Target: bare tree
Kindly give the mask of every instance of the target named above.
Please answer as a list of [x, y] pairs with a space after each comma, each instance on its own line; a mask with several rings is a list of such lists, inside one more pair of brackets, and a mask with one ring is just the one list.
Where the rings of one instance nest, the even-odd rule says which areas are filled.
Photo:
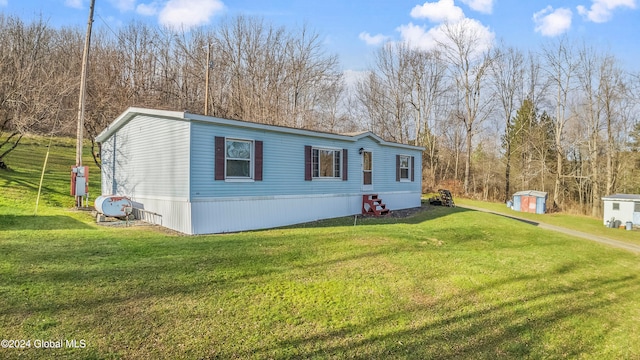
[[545, 71], [546, 69], [551, 86], [555, 87], [555, 116], [554, 121], [555, 143], [557, 158], [555, 173], [555, 178], [553, 196], [553, 202], [554, 206], [561, 206], [564, 200], [561, 198], [562, 190], [564, 151], [563, 139], [565, 127], [569, 114], [569, 96], [575, 87], [575, 74], [577, 67], [574, 51], [567, 38], [563, 37], [554, 43], [547, 44], [543, 49], [542, 55], [546, 64]]
[[412, 51], [406, 44], [398, 43], [388, 43], [376, 51], [374, 67], [370, 71], [370, 75], [359, 83], [359, 91], [360, 99], [364, 107], [368, 109], [368, 115], [372, 130], [380, 134], [388, 140], [405, 143], [411, 138], [409, 132], [413, 130], [414, 119], [410, 104], [414, 82], [412, 77], [411, 64]]
[[602, 59], [595, 49], [585, 46], [578, 50], [577, 77], [580, 88], [580, 100], [579, 107], [576, 111], [584, 125], [590, 170], [591, 200], [591, 216], [599, 216], [601, 211], [601, 187], [600, 164], [599, 157], [601, 150], [600, 139], [602, 104], [599, 100], [599, 96], [598, 92], [601, 66]]
[[491, 64], [491, 79], [496, 97], [501, 109], [505, 128], [503, 138], [505, 166], [504, 185], [504, 202], [510, 197], [510, 187], [511, 153], [512, 153], [511, 144], [513, 126], [511, 126], [516, 107], [522, 101], [525, 72], [525, 59], [523, 54], [515, 48], [509, 47], [497, 49], [494, 55], [494, 60]]
[[619, 154], [623, 149], [626, 141], [626, 136], [630, 131], [632, 120], [636, 113], [638, 99], [634, 98], [631, 86], [633, 80], [627, 76], [625, 76], [625, 72], [621, 69], [615, 57], [611, 56], [606, 56], [600, 66], [600, 78], [598, 92], [599, 96], [599, 100], [602, 106], [602, 114], [604, 122], [606, 143], [606, 158], [605, 195], [612, 194], [618, 182]]
[[0, 46], [3, 50], [0, 54], [0, 120], [0, 167], [6, 167], [4, 157], [16, 148], [25, 134], [48, 134], [55, 128], [62, 104], [57, 94], [64, 94], [68, 87], [66, 79], [53, 70], [57, 67], [57, 59], [51, 56], [54, 42], [54, 32], [41, 18], [27, 25], [15, 17], [5, 17], [0, 14]]
[[272, 124], [311, 128], [317, 123], [315, 116], [324, 110], [319, 105], [331, 99], [338, 101], [340, 96], [327, 96], [327, 92], [343, 91], [341, 76], [337, 69], [338, 64], [337, 57], [325, 54], [318, 34], [304, 27], [296, 32], [287, 31], [284, 27], [274, 27], [259, 19], [241, 16], [221, 23], [211, 35], [213, 69], [214, 77], [213, 82], [214, 114], [222, 116]]
[[455, 81], [461, 107], [458, 118], [464, 124], [466, 132], [466, 152], [464, 182], [464, 193], [469, 193], [470, 189], [469, 184], [470, 178], [472, 147], [472, 139], [477, 126], [486, 119], [490, 113], [491, 97], [484, 94], [484, 85], [492, 59], [492, 57], [484, 46], [480, 34], [474, 27], [466, 26], [465, 21], [451, 24], [445, 24], [443, 32], [446, 40], [438, 42], [439, 49], [450, 66], [450, 70]]
[[436, 176], [438, 160], [437, 151], [439, 144], [436, 127], [438, 122], [443, 121], [438, 117], [448, 108], [450, 103], [447, 97], [448, 85], [445, 80], [447, 67], [438, 51], [425, 51], [413, 49], [409, 63], [410, 67], [410, 96], [409, 101], [414, 113], [414, 119], [416, 139], [416, 145], [425, 147], [425, 153], [423, 157], [423, 161], [428, 171], [429, 186], [434, 187], [436, 183]]

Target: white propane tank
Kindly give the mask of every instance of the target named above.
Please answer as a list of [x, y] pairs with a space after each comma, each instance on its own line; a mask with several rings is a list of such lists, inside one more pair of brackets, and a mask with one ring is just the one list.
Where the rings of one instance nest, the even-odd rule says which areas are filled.
[[96, 198], [94, 202], [94, 206], [97, 211], [109, 217], [127, 217], [128, 213], [132, 207], [132, 203], [130, 199], [126, 197], [122, 196], [112, 195], [103, 195]]

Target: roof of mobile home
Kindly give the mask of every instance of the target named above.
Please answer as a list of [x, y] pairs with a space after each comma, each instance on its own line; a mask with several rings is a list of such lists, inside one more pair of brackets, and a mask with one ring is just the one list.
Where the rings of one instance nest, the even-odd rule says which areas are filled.
[[386, 141], [371, 131], [366, 131], [342, 134], [302, 129], [276, 125], [271, 125], [240, 120], [227, 119], [189, 113], [185, 111], [175, 111], [130, 107], [103, 130], [96, 138], [96, 142], [103, 142], [108, 139], [111, 135], [135, 117], [139, 115], [143, 115], [167, 118], [179, 121], [194, 121], [260, 130], [300, 135], [355, 142], [364, 137], [370, 137], [376, 140], [380, 144], [384, 145], [423, 151], [423, 147], [404, 144]]

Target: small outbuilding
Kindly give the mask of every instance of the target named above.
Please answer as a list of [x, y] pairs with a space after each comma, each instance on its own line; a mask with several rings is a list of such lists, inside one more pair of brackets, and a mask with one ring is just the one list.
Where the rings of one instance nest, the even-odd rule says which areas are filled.
[[603, 197], [602, 199], [604, 203], [604, 212], [603, 223], [607, 225], [615, 224], [618, 220], [620, 225], [625, 225], [628, 221], [636, 225], [640, 225], [640, 195], [636, 194], [614, 194]]
[[531, 190], [523, 191], [516, 192], [513, 196], [513, 202], [511, 208], [516, 211], [527, 212], [531, 213], [542, 214], [546, 213], [546, 202], [548, 198], [548, 193], [546, 192]]

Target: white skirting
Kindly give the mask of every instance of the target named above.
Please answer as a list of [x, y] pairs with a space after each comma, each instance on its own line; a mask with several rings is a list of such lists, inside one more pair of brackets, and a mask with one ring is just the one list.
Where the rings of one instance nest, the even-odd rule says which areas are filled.
[[134, 197], [133, 200], [134, 213], [136, 217], [150, 223], [163, 226], [186, 234], [194, 234], [192, 230], [191, 215], [191, 208], [190, 204], [186, 199], [156, 198]]
[[[269, 228], [289, 225], [323, 219], [360, 214], [362, 205], [362, 193], [348, 194], [314, 195], [298, 196], [272, 196], [198, 199], [191, 202], [163, 199], [134, 199], [147, 211], [147, 220], [155, 219], [154, 223], [188, 234], [203, 234], [233, 232]], [[390, 210], [416, 207], [420, 206], [420, 192], [392, 192], [386, 193], [376, 192]]]

